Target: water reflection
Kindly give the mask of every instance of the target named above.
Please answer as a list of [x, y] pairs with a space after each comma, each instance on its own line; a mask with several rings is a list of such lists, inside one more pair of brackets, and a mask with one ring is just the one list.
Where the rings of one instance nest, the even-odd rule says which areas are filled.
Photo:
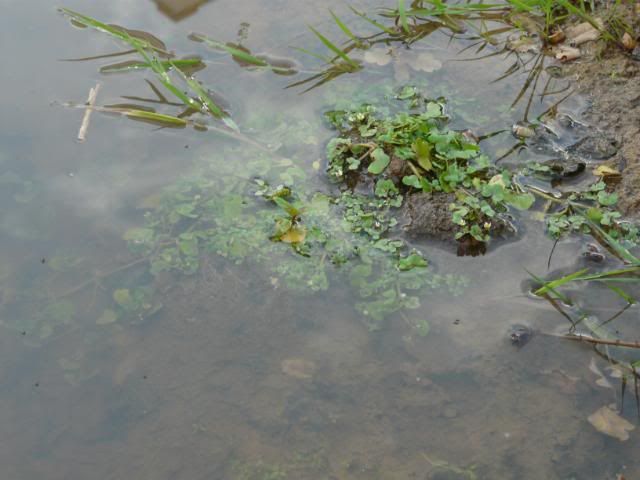
[[[273, 479], [612, 478], [625, 465], [629, 479], [638, 471], [633, 435], [626, 444], [610, 440], [590, 428], [585, 419], [604, 404], [615, 403], [618, 390], [595, 385], [588, 347], [537, 334], [521, 349], [512, 348], [507, 336], [511, 324], [524, 324], [549, 333], [563, 320], [551, 306], [526, 296], [519, 285], [525, 269], [545, 273], [551, 243], [535, 220], [526, 224], [526, 239], [501, 245], [483, 257], [461, 259], [437, 245], [415, 242], [427, 251], [434, 269], [472, 279], [463, 297], [430, 291], [414, 319], [428, 319], [431, 331], [425, 338], [413, 333], [400, 315], [378, 333], [368, 332], [354, 308], [347, 281], [322, 294], [301, 295], [287, 289], [270, 270], [250, 262], [241, 266], [216, 254], [202, 255], [198, 272], [151, 275], [147, 265], [127, 249], [123, 234], [144, 223], [144, 213], [158, 210], [164, 190], [198, 166], [220, 176], [224, 165], [242, 165], [241, 180], [263, 173], [249, 165], [262, 154], [205, 132], [157, 130], [120, 119], [95, 115], [86, 144], [74, 143], [80, 112], [48, 108], [46, 99], [36, 95], [20, 101], [5, 94], [2, 103], [19, 118], [3, 133], [0, 268], [0, 459], [8, 479], [71, 478]], [[281, 145], [278, 154], [289, 160], [291, 171], [316, 172], [330, 133], [318, 113], [333, 105], [388, 93], [394, 85], [384, 83], [395, 74], [394, 65], [343, 77], [302, 97], [282, 88], [287, 79], [241, 69], [227, 56], [218, 66], [199, 72], [199, 78], [224, 92], [240, 125], [261, 141]], [[503, 129], [522, 117], [525, 106], [509, 109], [527, 76], [515, 74], [498, 85], [489, 82], [508, 66], [497, 56], [480, 66], [449, 61], [462, 46], [435, 31], [429, 37], [429, 53], [443, 66], [438, 72], [404, 70], [434, 96], [448, 96], [456, 128]], [[134, 102], [153, 103], [166, 101], [138, 73], [110, 77], [100, 95], [104, 104], [119, 103], [123, 94]], [[287, 38], [300, 38], [307, 29], [297, 14], [312, 16], [317, 2], [278, 2], [294, 10], [281, 24], [282, 10], [271, 13], [274, 26], [252, 21], [263, 42], [287, 33]], [[94, 84], [95, 64], [51, 68], [60, 83], [54, 97], [70, 98]], [[575, 240], [559, 242], [552, 265], [573, 267], [584, 248]], [[265, 2], [239, 3], [218, 1], [230, 18], [250, 18], [247, 11], [265, 9]], [[220, 209], [235, 216], [244, 184], [225, 180], [216, 189], [235, 197]], [[178, 52], [196, 48], [183, 31], [162, 32]], [[104, 42], [102, 38], [69, 29], [58, 34], [70, 42]], [[131, 27], [151, 29], [159, 16], [140, 16]], [[511, 147], [512, 138], [495, 136], [489, 152]], [[216, 18], [205, 9], [186, 21], [215, 22]], [[43, 23], [54, 30], [59, 19], [44, 13]], [[533, 117], [549, 106], [537, 102], [529, 108]], [[162, 301], [150, 302], [144, 294], [152, 287]], [[315, 188], [327, 188], [318, 173]], [[105, 5], [101, 14], [106, 21], [112, 13]], [[37, 86], [38, 74], [32, 64], [32, 80]], [[624, 317], [638, 314], [630, 307]], [[597, 305], [599, 295], [587, 299]]]
[[197, 12], [201, 6], [210, 0], [153, 0], [160, 12], [161, 12], [174, 21], [177, 22]]

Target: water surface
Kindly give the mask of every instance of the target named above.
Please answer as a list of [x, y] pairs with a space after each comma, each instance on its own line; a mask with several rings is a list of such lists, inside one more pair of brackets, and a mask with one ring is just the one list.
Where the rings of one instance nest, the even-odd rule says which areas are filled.
[[[113, 52], [118, 46], [104, 35], [73, 27], [45, 1], [8, 2], [0, 37], [11, 52], [11, 68], [3, 69], [0, 170], [2, 208], [0, 212], [0, 457], [6, 478], [213, 479], [613, 478], [620, 472], [632, 479], [640, 467], [634, 455], [635, 432], [625, 444], [596, 432], [586, 418], [603, 405], [619, 404], [619, 383], [612, 389], [598, 387], [589, 366], [594, 354], [588, 347], [539, 334], [521, 350], [510, 345], [506, 332], [517, 322], [548, 333], [566, 321], [548, 304], [525, 295], [526, 270], [544, 275], [552, 243], [535, 217], [522, 215], [517, 239], [493, 246], [484, 257], [458, 257], [448, 245], [419, 242], [436, 272], [460, 279], [460, 291], [440, 289], [423, 296], [419, 310], [391, 316], [380, 331], [370, 332], [354, 307], [347, 280], [336, 275], [330, 289], [312, 295], [290, 292], [263, 263], [239, 264], [208, 254], [195, 275], [165, 274], [154, 279], [122, 239], [129, 228], [142, 225], [159, 192], [200, 168], [223, 171], [228, 162], [250, 165], [258, 152], [212, 132], [164, 129], [94, 112], [86, 143], [75, 141], [83, 111], [61, 106], [65, 102], [84, 102], [89, 88], [101, 81], [100, 104], [121, 103], [121, 95], [150, 96], [145, 72], [104, 76], [96, 70], [109, 61], [63, 63], [58, 60]], [[198, 54], [211, 63], [197, 77], [223, 95], [237, 124], [261, 142], [282, 146], [276, 153], [304, 171], [320, 192], [330, 188], [313, 164], [322, 158], [331, 133], [321, 114], [338, 103], [400, 86], [392, 64], [345, 76], [301, 96], [301, 89], [284, 89], [292, 78], [244, 70], [225, 57], [187, 39], [192, 30], [233, 42], [243, 28], [253, 52], [291, 58], [317, 69], [318, 63], [289, 47], [322, 48], [305, 25], [312, 24], [332, 38], [340, 38], [327, 8], [365, 29], [341, 2], [216, 0], [202, 4], [195, 14], [174, 22], [149, 1], [120, 0], [101, 4], [70, 0], [65, 6], [109, 22], [152, 32], [181, 54]], [[434, 97], [448, 97], [454, 128], [471, 128], [482, 134], [506, 128], [523, 117], [524, 104], [509, 108], [524, 80], [524, 72], [492, 84], [513, 61], [500, 55], [476, 62], [458, 62], [467, 43], [437, 32], [398, 57], [428, 52], [443, 65], [431, 73], [409, 69], [410, 79]], [[145, 318], [106, 319], [103, 312], [114, 309], [113, 291], [152, 285], [158, 307]], [[582, 239], [560, 241], [554, 253], [552, 269], [581, 266]], [[516, 141], [507, 132], [482, 145], [494, 157], [507, 151]], [[430, 333], [422, 338], [409, 327], [406, 316], [428, 320]], [[561, 107], [577, 115], [585, 102], [575, 96]], [[556, 98], [533, 102], [531, 117], [542, 113]], [[378, 2], [362, 1], [353, 5], [364, 10], [379, 6]], [[633, 399], [628, 395], [625, 416], [633, 421]], [[527, 151], [507, 161], [523, 162], [534, 155]], [[247, 167], [240, 176], [249, 179], [262, 173]], [[613, 302], [600, 309], [603, 316], [618, 306]], [[621, 318], [637, 317], [634, 306]], [[218, 153], [235, 147], [233, 156]]]

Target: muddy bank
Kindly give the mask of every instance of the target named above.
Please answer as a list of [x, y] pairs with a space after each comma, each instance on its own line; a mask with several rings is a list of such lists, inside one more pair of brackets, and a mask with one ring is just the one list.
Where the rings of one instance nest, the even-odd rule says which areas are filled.
[[[622, 172], [622, 178], [615, 188], [619, 195], [619, 207], [622, 213], [634, 217], [640, 217], [640, 83], [640, 57], [626, 52], [615, 46], [604, 47], [602, 39], [599, 43], [591, 42], [583, 47], [583, 57], [565, 65], [564, 70], [567, 79], [572, 80], [578, 92], [588, 97], [589, 105], [583, 116], [584, 120], [604, 133], [616, 139], [619, 149], [606, 163]], [[632, 26], [635, 32], [640, 32], [640, 22], [637, 16], [630, 13], [626, 20], [635, 22]]]

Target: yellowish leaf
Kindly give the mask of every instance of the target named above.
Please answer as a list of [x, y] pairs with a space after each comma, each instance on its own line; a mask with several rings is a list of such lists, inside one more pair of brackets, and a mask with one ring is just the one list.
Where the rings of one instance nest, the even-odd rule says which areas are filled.
[[621, 441], [625, 441], [630, 437], [628, 432], [633, 430], [636, 427], [605, 405], [591, 415], [588, 420], [599, 432], [618, 439]]
[[614, 175], [620, 175], [619, 171], [613, 168], [606, 165], [601, 165], [599, 166], [593, 170], [594, 175], [602, 177]]
[[287, 243], [299, 243], [303, 242], [306, 236], [306, 230], [301, 227], [293, 227], [287, 231], [280, 237], [280, 241]]

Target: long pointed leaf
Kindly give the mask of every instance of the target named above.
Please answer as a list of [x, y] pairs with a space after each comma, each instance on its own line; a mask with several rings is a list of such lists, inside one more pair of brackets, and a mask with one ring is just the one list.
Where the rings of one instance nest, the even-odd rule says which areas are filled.
[[336, 46], [329, 40], [313, 27], [309, 26], [310, 30], [320, 39], [323, 44], [337, 55], [348, 63], [355, 67], [359, 66], [355, 61], [348, 57], [345, 52]]

